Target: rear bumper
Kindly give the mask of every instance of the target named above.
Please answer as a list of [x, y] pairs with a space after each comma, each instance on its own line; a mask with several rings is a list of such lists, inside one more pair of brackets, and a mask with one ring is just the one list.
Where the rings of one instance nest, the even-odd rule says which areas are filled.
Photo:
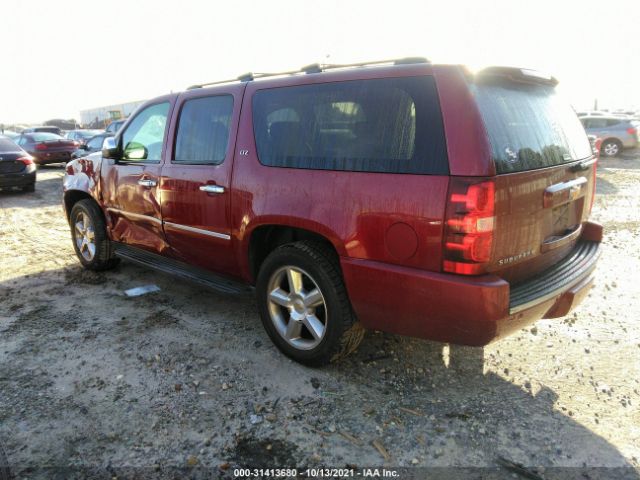
[[24, 187], [35, 183], [36, 179], [36, 171], [34, 170], [31, 172], [7, 173], [0, 173], [0, 188], [15, 187]]
[[71, 160], [71, 152], [63, 151], [65, 152], [51, 152], [47, 153], [37, 152], [30, 152], [33, 158], [35, 163], [41, 165], [55, 163], [60, 163], [67, 162]]
[[594, 271], [600, 252], [601, 226], [587, 223], [582, 238], [571, 253], [560, 263], [531, 279], [512, 288], [508, 282], [494, 275], [473, 277], [429, 272], [371, 261], [340, 258], [347, 288], [354, 310], [364, 327], [399, 334], [464, 345], [482, 346], [511, 333], [541, 318], [553, 318], [564, 316], [584, 298], [592, 284]]

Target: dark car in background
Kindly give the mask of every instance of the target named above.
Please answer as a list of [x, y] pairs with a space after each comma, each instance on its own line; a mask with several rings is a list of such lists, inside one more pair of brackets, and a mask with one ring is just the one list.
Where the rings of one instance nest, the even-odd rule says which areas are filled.
[[36, 132], [32, 133], [23, 133], [14, 141], [32, 156], [36, 164], [41, 165], [53, 163], [64, 163], [71, 159], [71, 155], [79, 146], [78, 142], [66, 139], [56, 134], [44, 132]]
[[79, 129], [75, 130], [72, 130], [66, 133], [65, 138], [72, 140], [77, 141], [81, 144], [83, 144], [93, 137], [103, 132], [103, 130], [89, 129]]
[[589, 116], [580, 118], [587, 134], [596, 136], [602, 139], [601, 154], [607, 157], [614, 157], [620, 154], [624, 148], [633, 148], [637, 146], [638, 142], [638, 129], [639, 123], [629, 118], [625, 118], [612, 116]]
[[87, 142], [80, 145], [77, 150], [72, 153], [71, 158], [74, 159], [82, 157], [94, 152], [102, 150], [103, 143], [105, 138], [113, 137], [115, 135], [112, 133], [104, 132], [90, 138]]
[[37, 133], [35, 132], [52, 133], [58, 135], [62, 135], [62, 131], [59, 127], [53, 126], [38, 126], [34, 127], [30, 127], [23, 130], [22, 133]]
[[16, 187], [21, 188], [25, 191], [31, 192], [35, 190], [36, 172], [36, 167], [32, 158], [28, 153], [7, 137], [0, 136], [0, 189], [4, 189]]

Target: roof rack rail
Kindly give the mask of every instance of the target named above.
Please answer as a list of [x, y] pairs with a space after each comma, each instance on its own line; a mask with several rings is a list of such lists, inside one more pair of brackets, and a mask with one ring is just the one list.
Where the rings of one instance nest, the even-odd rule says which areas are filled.
[[363, 67], [387, 64], [400, 65], [431, 63], [427, 58], [421, 57], [405, 57], [405, 58], [374, 61], [352, 63], [348, 64], [322, 64], [316, 63], [305, 66], [298, 70], [294, 70], [281, 72], [265, 73], [255, 73], [249, 72], [232, 79], [222, 80], [189, 86], [188, 90], [200, 88], [237, 81], [243, 82], [247, 82], [266, 77], [294, 75], [303, 73], [308, 74], [321, 73], [327, 70], [356, 67]]

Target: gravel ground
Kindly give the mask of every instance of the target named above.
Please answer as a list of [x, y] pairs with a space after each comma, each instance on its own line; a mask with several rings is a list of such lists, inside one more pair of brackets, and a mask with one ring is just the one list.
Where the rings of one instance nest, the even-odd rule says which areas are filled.
[[[601, 161], [597, 187], [599, 193], [592, 217], [606, 226], [604, 255], [598, 268], [597, 282], [588, 299], [569, 317], [539, 323], [483, 350], [459, 347], [371, 332], [353, 357], [324, 369], [310, 369], [287, 360], [271, 344], [261, 326], [251, 297], [227, 297], [124, 262], [111, 272], [93, 273], [82, 270], [73, 254], [69, 231], [60, 207], [62, 168], [40, 168], [36, 193], [0, 192], [0, 480], [3, 447], [15, 478], [71, 478], [95, 475], [174, 478], [175, 473], [233, 478], [233, 467], [373, 466], [408, 467], [404, 474], [424, 478], [425, 472], [468, 478], [490, 478], [508, 471], [496, 465], [500, 456], [523, 465], [543, 478], [640, 478], [640, 335], [637, 325], [640, 314], [640, 218], [640, 153], [631, 152], [618, 159]], [[132, 299], [123, 294], [124, 289], [155, 283], [161, 291]], [[447, 470], [434, 467], [473, 467], [477, 470]]]

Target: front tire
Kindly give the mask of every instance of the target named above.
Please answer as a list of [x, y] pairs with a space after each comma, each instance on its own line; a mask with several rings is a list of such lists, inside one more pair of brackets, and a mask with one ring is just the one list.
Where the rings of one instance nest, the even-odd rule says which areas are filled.
[[324, 365], [342, 358], [355, 350], [364, 336], [364, 330], [354, 317], [335, 253], [320, 243], [303, 241], [284, 245], [274, 250], [264, 261], [259, 272], [256, 287], [258, 307], [263, 325], [274, 344], [287, 356], [301, 363], [312, 366]]
[[98, 271], [112, 268], [117, 264], [117, 260], [114, 256], [112, 245], [107, 235], [104, 218], [97, 204], [92, 200], [87, 199], [79, 201], [73, 206], [70, 216], [70, 224], [74, 248], [77, 256], [83, 266], [90, 270]]

